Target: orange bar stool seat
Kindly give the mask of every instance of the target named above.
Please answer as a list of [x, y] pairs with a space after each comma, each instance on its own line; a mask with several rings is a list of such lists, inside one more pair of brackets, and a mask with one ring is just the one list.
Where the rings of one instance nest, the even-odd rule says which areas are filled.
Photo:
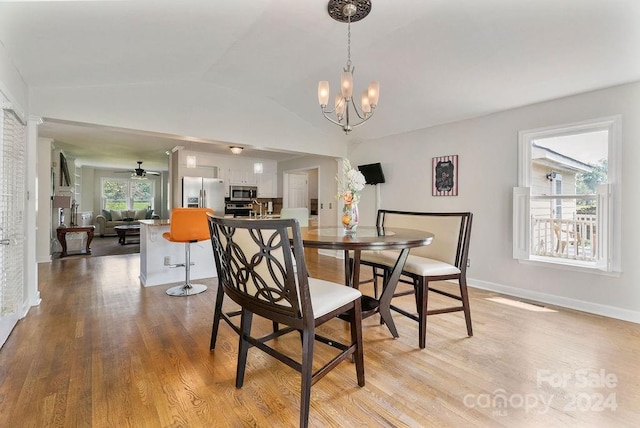
[[170, 267], [185, 267], [185, 282], [181, 285], [175, 286], [167, 290], [166, 293], [171, 296], [185, 296], [197, 294], [206, 291], [207, 286], [203, 284], [192, 284], [190, 280], [190, 267], [192, 264], [190, 260], [190, 244], [193, 243], [210, 239], [210, 234], [208, 224], [207, 213], [214, 214], [213, 210], [209, 208], [173, 208], [171, 212], [170, 221], [170, 231], [163, 233], [163, 238], [171, 242], [185, 243], [185, 263], [174, 264]]

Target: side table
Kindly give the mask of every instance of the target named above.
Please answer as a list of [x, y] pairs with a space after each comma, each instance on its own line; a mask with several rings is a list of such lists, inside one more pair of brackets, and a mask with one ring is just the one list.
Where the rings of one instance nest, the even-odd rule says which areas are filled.
[[61, 257], [68, 256], [67, 252], [66, 233], [87, 232], [87, 240], [85, 254], [89, 255], [91, 254], [90, 245], [94, 235], [95, 226], [91, 225], [89, 226], [83, 226], [61, 227], [57, 227], [57, 238], [61, 245], [62, 249]]

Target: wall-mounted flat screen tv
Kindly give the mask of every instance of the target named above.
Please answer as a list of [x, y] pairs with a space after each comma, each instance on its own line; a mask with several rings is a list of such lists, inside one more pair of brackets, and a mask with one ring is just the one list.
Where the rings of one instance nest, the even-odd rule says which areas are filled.
[[380, 163], [371, 163], [373, 164], [359, 165], [358, 167], [359, 171], [365, 176], [366, 184], [376, 185], [375, 184], [385, 183], [385, 178]]

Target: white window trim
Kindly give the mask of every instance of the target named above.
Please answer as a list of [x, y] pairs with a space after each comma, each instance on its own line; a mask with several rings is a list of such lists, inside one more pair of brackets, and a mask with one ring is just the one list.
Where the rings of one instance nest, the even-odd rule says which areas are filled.
[[[518, 135], [518, 185], [513, 194], [513, 257], [521, 262], [529, 264], [538, 264], [585, 272], [615, 274], [622, 272], [621, 259], [622, 238], [621, 227], [621, 175], [622, 120], [621, 115], [606, 117], [563, 125], [520, 131]], [[541, 257], [531, 256], [528, 232], [530, 227], [529, 215], [524, 215], [524, 212], [530, 213], [529, 204], [529, 190], [532, 184], [531, 175], [531, 141], [551, 136], [569, 135], [584, 132], [592, 132], [600, 130], [608, 130], [608, 197], [607, 212], [608, 234], [604, 243], [608, 252], [607, 259], [604, 263], [591, 267], [580, 266], [580, 263], [569, 263]]]
[[[106, 199], [104, 196], [104, 185], [105, 181], [122, 181], [127, 183], [128, 190], [128, 194], [126, 200], [127, 206], [128, 206], [127, 210], [132, 210], [133, 204], [133, 200], [131, 196], [131, 183], [135, 182], [136, 180], [128, 178], [114, 177], [102, 177], [101, 180], [100, 194], [101, 202], [101, 209], [106, 209]], [[155, 208], [155, 188], [156, 184], [154, 181], [150, 181], [151, 187], [152, 187], [151, 208], [153, 211]]]

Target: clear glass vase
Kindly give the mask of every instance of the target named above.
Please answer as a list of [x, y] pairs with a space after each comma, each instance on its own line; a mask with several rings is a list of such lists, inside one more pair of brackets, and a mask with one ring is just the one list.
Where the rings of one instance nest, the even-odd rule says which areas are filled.
[[358, 224], [359, 220], [358, 209], [357, 204], [353, 203], [349, 204], [345, 204], [343, 208], [342, 222], [345, 234], [355, 234]]

